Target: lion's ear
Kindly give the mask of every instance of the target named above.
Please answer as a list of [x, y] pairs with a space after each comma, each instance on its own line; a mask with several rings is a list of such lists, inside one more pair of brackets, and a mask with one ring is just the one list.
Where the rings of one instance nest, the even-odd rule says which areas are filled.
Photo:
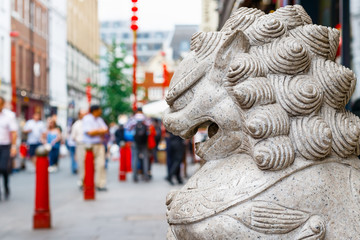
[[235, 56], [240, 53], [248, 52], [250, 45], [248, 40], [244, 33], [240, 30], [237, 30], [226, 36], [226, 38], [224, 42], [222, 42], [221, 46], [216, 55], [215, 60], [215, 65], [217, 68], [221, 68], [226, 66], [230, 64], [230, 63], [234, 57]]

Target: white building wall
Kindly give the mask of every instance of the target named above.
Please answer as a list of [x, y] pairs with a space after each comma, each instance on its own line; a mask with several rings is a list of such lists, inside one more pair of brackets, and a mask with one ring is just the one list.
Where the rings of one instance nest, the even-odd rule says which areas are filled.
[[11, 27], [10, 23], [11, 23], [10, 0], [0, 0], [0, 95], [4, 97], [7, 101], [11, 101], [11, 83], [10, 85], [11, 79], [10, 71], [11, 55], [11, 42], [10, 35]]
[[[99, 77], [99, 71], [100, 73], [99, 65], [90, 60], [90, 59], [69, 44], [67, 44], [67, 74], [68, 96], [68, 114], [70, 118], [76, 118], [79, 110], [86, 110], [90, 108], [89, 104], [87, 100], [86, 89], [87, 79], [90, 78], [92, 84], [99, 85], [100, 82]], [[91, 104], [99, 104], [99, 98], [97, 89], [93, 89], [92, 93], [92, 97]]]
[[217, 10], [218, 6], [218, 1], [216, 0], [202, 0], [202, 17], [200, 29], [205, 32], [212, 32], [217, 30], [218, 23], [219, 19], [219, 15]]
[[67, 109], [68, 105], [67, 94], [66, 61], [67, 37], [67, 23], [66, 19], [67, 15], [67, 0], [50, 0], [49, 21], [49, 83], [50, 105], [57, 108], [58, 124], [65, 129], [67, 122]]
[[352, 97], [353, 102], [359, 98], [360, 98], [360, 1], [358, 0], [351, 0], [350, 5], [350, 13], [352, 40], [352, 44], [351, 46], [353, 59], [352, 60], [352, 69], [355, 73], [357, 78], [357, 83], [355, 91]]

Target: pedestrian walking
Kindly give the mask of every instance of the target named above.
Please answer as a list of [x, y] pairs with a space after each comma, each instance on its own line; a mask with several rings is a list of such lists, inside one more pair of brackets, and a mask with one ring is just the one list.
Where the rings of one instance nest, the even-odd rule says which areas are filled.
[[60, 150], [61, 140], [61, 132], [59, 128], [57, 127], [56, 122], [52, 119], [50, 119], [47, 134], [47, 144], [51, 145], [51, 149], [49, 152], [49, 172], [57, 172], [58, 170], [58, 163]]
[[77, 161], [76, 163], [75, 157], [76, 147], [76, 143], [74, 139], [72, 138], [71, 133], [72, 128], [75, 121], [73, 121], [70, 128], [68, 128], [67, 136], [66, 141], [66, 146], [70, 154], [71, 166], [71, 171], [73, 174], [77, 174], [78, 168]]
[[95, 183], [97, 191], [107, 191], [106, 184], [105, 156], [105, 148], [103, 143], [104, 141], [104, 137], [108, 132], [108, 128], [103, 119], [101, 118], [102, 110], [99, 105], [92, 105], [90, 108], [90, 113], [86, 115], [83, 119], [83, 143], [88, 144], [92, 146], [94, 156], [95, 164]]
[[149, 126], [148, 131], [148, 142], [149, 160], [149, 165], [148, 174], [150, 179], [152, 178], [151, 171], [152, 163], [157, 161], [156, 141], [155, 139], [156, 135], [156, 131], [153, 120]]
[[132, 150], [134, 151], [133, 158], [133, 178], [134, 182], [138, 182], [138, 171], [140, 170], [142, 174], [145, 181], [150, 181], [149, 170], [149, 162], [148, 137], [149, 133], [148, 126], [150, 125], [149, 121], [143, 113], [141, 108], [138, 108], [134, 116], [130, 118], [128, 123], [126, 127], [130, 130], [134, 132], [134, 143], [133, 141], [134, 146]]
[[162, 137], [161, 120], [154, 118], [153, 120], [153, 124], [155, 128], [156, 133], [155, 138], [155, 143], [156, 145], [154, 149], [153, 148], [154, 162], [158, 162], [157, 154], [158, 150], [158, 147], [162, 138]]
[[85, 146], [83, 142], [83, 134], [84, 136], [83, 127], [83, 118], [87, 113], [86, 111], [82, 110], [80, 110], [78, 114], [78, 118], [73, 125], [71, 129], [71, 132], [70, 137], [75, 143], [75, 159], [77, 163], [78, 167], [78, 175], [79, 179], [78, 184], [81, 189], [83, 185], [84, 175], [84, 170], [85, 150]]
[[111, 122], [109, 125], [109, 138], [110, 136], [109, 140], [108, 145], [109, 143], [109, 147], [111, 147], [111, 145], [116, 144], [116, 138], [115, 134], [119, 127], [115, 122]]
[[120, 147], [122, 147], [125, 143], [126, 139], [125, 141], [125, 129], [123, 124], [120, 124], [115, 132], [114, 137], [115, 135], [115, 143]]
[[45, 140], [46, 136], [46, 127], [43, 121], [41, 121], [41, 116], [39, 112], [35, 112], [32, 119], [28, 120], [25, 125], [23, 131], [27, 136], [27, 143], [29, 147], [29, 149], [28, 154], [35, 167], [36, 159], [35, 152], [36, 148], [46, 142]]
[[184, 141], [181, 137], [171, 134], [173, 133], [168, 132], [166, 133], [167, 159], [168, 175], [165, 179], [172, 185], [174, 185], [174, 182], [172, 180], [174, 176], [175, 176], [179, 184], [183, 184], [183, 180], [182, 180], [180, 172], [181, 164], [184, 158], [185, 152], [185, 145]]
[[[4, 108], [5, 103], [5, 99], [0, 96], [0, 173], [3, 177], [3, 183], [4, 187], [5, 199], [8, 199], [10, 194], [9, 181], [9, 175], [12, 169], [12, 159], [16, 156], [17, 150], [16, 146], [17, 134], [18, 126], [17, 126], [15, 114], [9, 110]], [[1, 190], [0, 192], [0, 200], [1, 198]]]

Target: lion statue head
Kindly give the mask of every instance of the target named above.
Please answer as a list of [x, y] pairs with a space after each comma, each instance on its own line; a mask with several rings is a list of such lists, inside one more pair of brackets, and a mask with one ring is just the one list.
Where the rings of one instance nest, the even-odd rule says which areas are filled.
[[336, 29], [312, 24], [311, 19], [300, 5], [283, 7], [268, 15], [258, 9], [240, 8], [228, 20], [220, 32], [196, 32], [191, 39], [191, 51], [179, 66], [172, 79], [166, 100], [170, 108], [164, 113], [163, 122], [169, 131], [184, 138], [191, 138], [200, 126], [208, 126], [209, 140], [196, 144], [196, 153], [205, 160], [219, 160], [238, 153], [249, 154], [261, 170], [279, 170], [287, 168], [298, 158], [307, 161], [321, 161], [331, 155], [345, 160], [349, 156], [357, 154], [359, 150], [360, 122], [356, 116], [344, 109], [355, 88], [356, 79], [352, 71], [334, 61], [339, 42], [339, 33]]

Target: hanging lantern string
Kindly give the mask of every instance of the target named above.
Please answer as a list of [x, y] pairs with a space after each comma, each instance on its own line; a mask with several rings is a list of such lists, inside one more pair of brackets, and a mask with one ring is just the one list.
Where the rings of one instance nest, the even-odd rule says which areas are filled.
[[130, 28], [132, 29], [133, 33], [133, 56], [134, 60], [133, 65], [133, 94], [134, 98], [133, 109], [134, 113], [137, 109], [137, 92], [136, 94], [137, 86], [136, 78], [137, 58], [137, 34], [138, 26], [137, 24], [138, 18], [136, 14], [136, 13], [138, 10], [137, 5], [136, 7], [137, 0], [132, 0], [133, 4], [133, 5], [132, 9], [133, 15], [131, 18], [131, 24]]

